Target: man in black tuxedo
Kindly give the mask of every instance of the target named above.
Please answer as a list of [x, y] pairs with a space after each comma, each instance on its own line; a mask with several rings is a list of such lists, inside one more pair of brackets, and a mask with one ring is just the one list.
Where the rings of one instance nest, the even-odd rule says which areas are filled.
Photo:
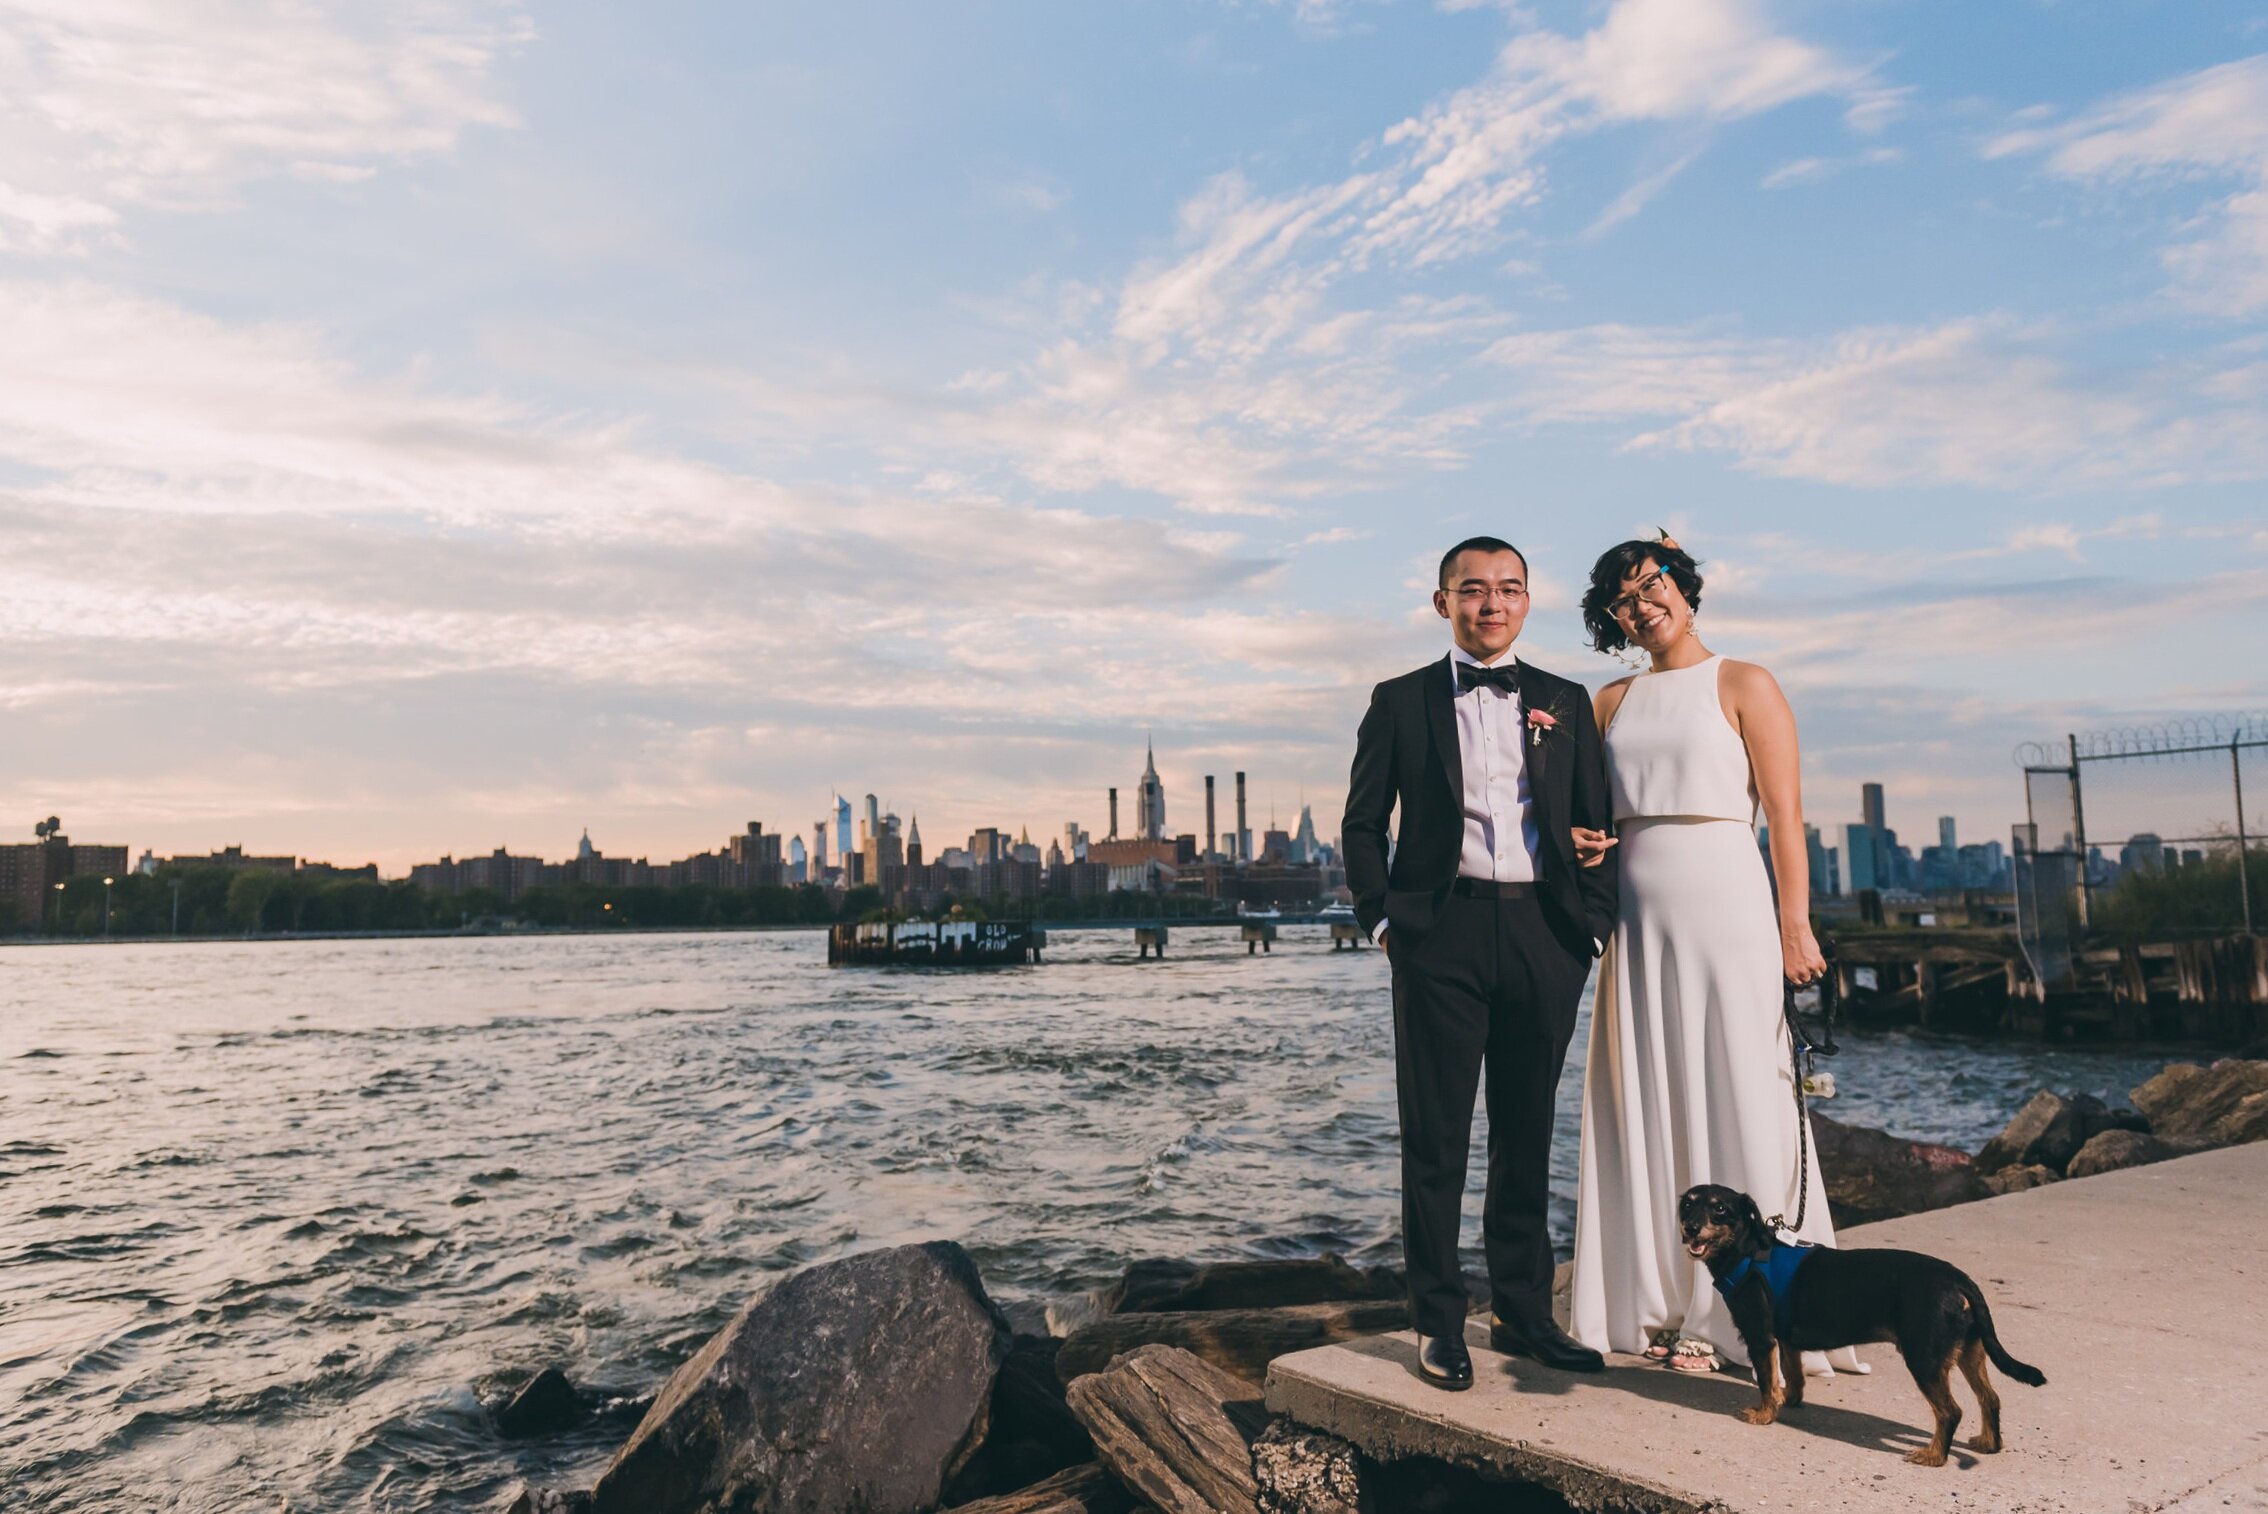
[[[1602, 1358], [1558, 1329], [1551, 1312], [1553, 1257], [1546, 1221], [1554, 1097], [1590, 964], [1613, 929], [1618, 882], [1614, 856], [1579, 866], [1571, 828], [1611, 829], [1611, 807], [1600, 735], [1584, 688], [1519, 661], [1510, 652], [1530, 607], [1525, 556], [1502, 539], [1475, 536], [1443, 557], [1433, 605], [1453, 631], [1448, 656], [1377, 685], [1358, 733], [1342, 835], [1358, 921], [1387, 948], [1392, 970], [1408, 1299], [1424, 1379], [1446, 1389], [1469, 1387], [1473, 1374], [1463, 1335], [1467, 1304], [1457, 1252], [1473, 1105], [1485, 1063], [1489, 1166], [1482, 1232], [1494, 1312], [1491, 1345], [1573, 1370], [1599, 1370]], [[1388, 820], [1399, 803], [1398, 845], [1389, 853]]]

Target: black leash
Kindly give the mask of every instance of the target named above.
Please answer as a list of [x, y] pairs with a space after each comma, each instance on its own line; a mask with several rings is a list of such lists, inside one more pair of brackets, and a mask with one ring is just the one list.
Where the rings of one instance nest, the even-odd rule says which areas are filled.
[[1808, 1135], [1808, 1109], [1805, 1092], [1815, 1055], [1835, 1055], [1838, 1049], [1834, 1038], [1832, 1005], [1827, 993], [1821, 988], [1821, 1044], [1815, 1045], [1804, 1028], [1796, 1004], [1797, 988], [1793, 983], [1784, 983], [1783, 1016], [1790, 1038], [1791, 1067], [1799, 1137], [1799, 1154], [1796, 1172], [1798, 1199], [1794, 1223], [1788, 1223], [1784, 1213], [1772, 1217], [1768, 1222], [1772, 1229], [1792, 1235], [1800, 1234], [1807, 1212], [1810, 1157]]

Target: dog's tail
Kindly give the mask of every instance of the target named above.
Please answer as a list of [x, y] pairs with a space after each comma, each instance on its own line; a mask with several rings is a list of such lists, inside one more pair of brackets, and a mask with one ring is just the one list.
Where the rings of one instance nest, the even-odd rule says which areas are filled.
[[2013, 1358], [2001, 1344], [1994, 1326], [1990, 1309], [1981, 1290], [1972, 1279], [1962, 1276], [1962, 1290], [1972, 1309], [1982, 1343], [1991, 1362], [2004, 1374], [2014, 1380], [2032, 1386], [2044, 1386], [2046, 1381], [2044, 1374], [2037, 1368]]

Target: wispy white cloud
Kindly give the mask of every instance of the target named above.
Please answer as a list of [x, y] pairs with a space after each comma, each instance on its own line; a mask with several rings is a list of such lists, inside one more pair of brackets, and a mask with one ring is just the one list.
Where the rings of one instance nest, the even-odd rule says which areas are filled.
[[2025, 491], [2122, 485], [2152, 487], [2268, 476], [2268, 443], [2253, 405], [2217, 398], [2211, 364], [2105, 382], [2085, 380], [2057, 359], [2051, 330], [1981, 317], [1927, 327], [1860, 330], [1815, 343], [1609, 326], [1516, 336], [1496, 342], [1486, 355], [1518, 376], [1525, 413], [1538, 420], [1636, 423], [1625, 444], [1634, 450], [1719, 452], [1761, 472], [1848, 486], [1961, 485]]
[[2216, 203], [2201, 217], [2203, 234], [2168, 246], [2163, 256], [2177, 295], [2198, 307], [2225, 315], [2254, 315], [2268, 310], [2268, 53], [2217, 66], [2115, 96], [2066, 121], [2023, 126], [1994, 138], [1984, 149], [1989, 158], [2038, 154], [2053, 173], [2069, 178], [2113, 182], [2150, 177], [2237, 177], [2248, 186]]
[[2201, 169], [2251, 170], [2268, 158], [2268, 53], [2219, 65], [2112, 97], [2065, 122], [2027, 126], [2001, 134], [1985, 145], [1988, 158], [2040, 153], [2053, 171], [2075, 178], [2112, 177], [2142, 173]]
[[[41, 733], [101, 728], [120, 741], [141, 721], [194, 721], [215, 706], [348, 712], [376, 698], [434, 737], [450, 698], [656, 712], [655, 755], [642, 774], [623, 767], [621, 737], [589, 731], [573, 740], [614, 752], [581, 790], [680, 827], [747, 777], [683, 766], [733, 712], [771, 711], [775, 736], [814, 761], [901, 728], [989, 727], [1001, 742], [1094, 741], [1141, 721], [1288, 723], [1347, 675], [1311, 648], [1368, 636], [1363, 617], [1261, 607], [1282, 559], [1231, 534], [991, 496], [965, 480], [930, 478], [924, 493], [795, 485], [688, 461], [650, 445], [635, 422], [594, 422], [368, 376], [332, 356], [317, 329], [235, 327], [158, 302], [80, 284], [0, 288], [23, 340], [0, 348], [0, 457], [26, 480], [0, 492], [0, 534], [30, 571], [0, 605], [0, 698]], [[255, 764], [180, 792], [169, 816], [154, 790], [137, 808], [162, 824], [292, 808], [259, 799], [275, 769]], [[8, 777], [54, 807], [101, 800], [99, 775], [74, 775], [67, 741], [17, 742]], [[356, 773], [372, 815], [407, 813], [428, 769], [389, 737], [395, 771]], [[558, 817], [552, 791], [533, 777], [494, 817]], [[425, 830], [380, 855], [391, 867], [452, 842]], [[848, 758], [918, 779], [918, 763], [868, 753]], [[655, 794], [657, 771], [685, 780], [667, 806]], [[1269, 676], [1309, 648], [1304, 679]], [[1074, 700], [1050, 669], [1084, 668]]]
[[1848, 156], [1836, 157], [1807, 156], [1793, 159], [1773, 169], [1762, 179], [1760, 188], [1774, 190], [1823, 181], [1855, 168], [1891, 165], [1902, 161], [1904, 155], [1899, 149], [1883, 147]]
[[1640, 178], [1613, 200], [1608, 205], [1583, 233], [1584, 239], [1595, 239], [1620, 224], [1635, 217], [1706, 150], [1706, 143], [1697, 145], [1666, 165]]
[[248, 180], [280, 176], [350, 182], [385, 164], [448, 150], [468, 127], [514, 125], [515, 113], [496, 96], [491, 73], [499, 56], [532, 38], [532, 27], [517, 0], [440, 0], [374, 5], [272, 4], [249, 0], [0, 0], [0, 234], [28, 251], [66, 251], [134, 206], [185, 208], [221, 203]]
[[1485, 250], [1497, 242], [1503, 216], [1542, 192], [1539, 152], [1556, 139], [1614, 124], [1648, 121], [1727, 121], [1755, 115], [1809, 96], [1841, 94], [1863, 86], [1867, 73], [1817, 46], [1774, 30], [1759, 7], [1744, 0], [1618, 0], [1593, 30], [1576, 36], [1539, 29], [1521, 32], [1503, 47], [1490, 76], [1387, 131], [1383, 144], [1403, 154], [1392, 175], [1373, 188], [1378, 197], [1352, 247], [1359, 256], [1392, 256], [1420, 266]]
[[[958, 388], [986, 398], [951, 417], [955, 434], [998, 450], [1040, 487], [1077, 492], [1113, 485], [1160, 493], [1199, 513], [1274, 515], [1320, 494], [1360, 488], [1386, 468], [1454, 466], [1494, 407], [1483, 397], [1444, 398], [1439, 375], [1510, 324], [1482, 296], [1406, 297], [1383, 307], [1349, 298], [1357, 279], [1383, 263], [1421, 271], [1500, 246], [1508, 214], [1544, 192], [1541, 152], [1558, 139], [1635, 122], [1717, 122], [1753, 115], [1806, 96], [1848, 93], [1867, 85], [1867, 72], [1775, 29], [1749, 0], [1617, 0], [1591, 31], [1571, 35], [1539, 28], [1524, 13], [1485, 77], [1382, 132], [1342, 179], [1268, 193], [1239, 170], [1219, 174], [1180, 206], [1173, 250], [1135, 266], [1109, 301], [1107, 332], [1074, 321], [1017, 372], [965, 375]], [[1593, 234], [1638, 214], [1702, 149], [1690, 146], [1604, 209]]]

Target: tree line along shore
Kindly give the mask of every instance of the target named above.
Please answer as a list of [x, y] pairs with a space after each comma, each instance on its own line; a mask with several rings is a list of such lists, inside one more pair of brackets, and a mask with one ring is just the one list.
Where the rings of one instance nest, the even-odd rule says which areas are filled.
[[[301, 934], [443, 934], [482, 929], [598, 931], [809, 926], [892, 918], [880, 889], [863, 885], [836, 892], [816, 885], [740, 886], [697, 884], [619, 887], [579, 883], [534, 887], [509, 898], [494, 889], [434, 892], [411, 882], [220, 867], [164, 868], [105, 881], [87, 876], [69, 878], [41, 920], [23, 920], [16, 909], [0, 920], [0, 937], [67, 940], [274, 937]], [[1021, 919], [1066, 923], [1096, 919], [1198, 919], [1220, 914], [1224, 906], [1210, 899], [1120, 892], [1086, 898], [1042, 897], [1032, 900], [946, 900], [938, 913], [971, 919]]]

